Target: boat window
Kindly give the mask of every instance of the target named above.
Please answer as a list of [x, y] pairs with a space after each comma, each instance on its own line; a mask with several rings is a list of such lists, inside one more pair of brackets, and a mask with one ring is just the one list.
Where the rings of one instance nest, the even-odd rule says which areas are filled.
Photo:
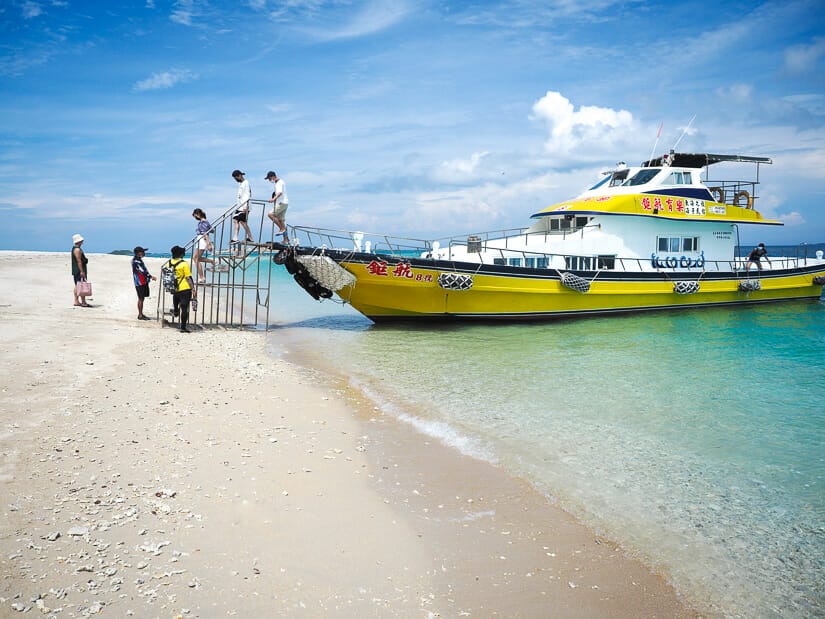
[[493, 263], [495, 265], [503, 266], [506, 265], [506, 260], [502, 258], [494, 258]]
[[657, 251], [662, 252], [674, 253], [685, 252], [695, 252], [699, 251], [699, 237], [657, 237]]
[[566, 218], [560, 220], [560, 228], [563, 230], [569, 230], [571, 227], [571, 220]]
[[687, 185], [692, 184], [692, 173], [688, 171], [684, 172], [676, 171], [671, 173], [667, 180], [666, 179], [665, 184], [678, 185]]
[[699, 237], [684, 237], [682, 240], [682, 251], [691, 251], [693, 252], [698, 251], [698, 245]]
[[550, 218], [550, 229], [551, 231], [560, 229], [560, 219], [556, 218], [552, 218], [551, 220]]
[[610, 174], [606, 174], [604, 178], [602, 179], [592, 187], [590, 189], [591, 191], [596, 189], [602, 186], [606, 183], [612, 179], [612, 177]]
[[567, 269], [574, 270], [595, 270], [597, 259], [593, 257], [581, 256], [565, 256], [565, 265]]
[[539, 257], [541, 258], [536, 258], [536, 268], [547, 268], [548, 266], [548, 261], [547, 257]]
[[635, 186], [645, 184], [649, 182], [659, 173], [660, 169], [643, 169], [638, 172], [628, 180], [623, 183], [624, 186]]
[[608, 270], [615, 268], [615, 256], [611, 255], [601, 255], [597, 257], [598, 264], [598, 268]]
[[516, 267], [520, 267], [521, 265], [521, 258], [509, 258], [508, 261], [509, 266]]
[[622, 185], [628, 175], [629, 171], [628, 169], [613, 172], [610, 178], [610, 187]]
[[577, 228], [581, 228], [586, 226], [590, 218], [586, 217], [576, 217], [575, 222], [575, 227]]

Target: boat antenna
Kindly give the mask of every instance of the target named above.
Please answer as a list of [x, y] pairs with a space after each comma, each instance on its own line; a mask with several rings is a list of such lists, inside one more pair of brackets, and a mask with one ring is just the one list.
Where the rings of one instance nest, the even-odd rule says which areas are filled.
[[671, 152], [674, 152], [682, 138], [686, 135], [696, 117], [695, 113], [683, 131], [682, 134], [674, 145], [672, 149], [671, 148]]
[[663, 122], [661, 122], [657, 133], [656, 139], [653, 146], [650, 157], [649, 156], [649, 161], [653, 161], [652, 160], [654, 156], [655, 150], [662, 132], [663, 126]]

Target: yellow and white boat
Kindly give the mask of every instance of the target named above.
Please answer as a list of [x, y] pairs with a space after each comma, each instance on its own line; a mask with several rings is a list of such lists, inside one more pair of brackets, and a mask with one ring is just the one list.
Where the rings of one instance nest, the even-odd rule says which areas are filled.
[[[429, 242], [356, 232], [293, 228], [293, 244], [276, 255], [314, 297], [329, 297], [333, 292], [373, 321], [433, 319], [529, 320], [820, 298], [825, 277], [824, 255], [767, 258], [755, 264], [735, 255], [741, 225], [778, 226], [782, 222], [764, 218], [756, 208], [760, 166], [772, 163], [769, 158], [734, 155], [671, 153], [633, 168], [620, 164], [595, 185], [574, 199], [547, 207], [531, 216], [534, 222], [529, 228]], [[709, 166], [722, 163], [755, 165], [755, 180], [709, 181], [707, 175]]]

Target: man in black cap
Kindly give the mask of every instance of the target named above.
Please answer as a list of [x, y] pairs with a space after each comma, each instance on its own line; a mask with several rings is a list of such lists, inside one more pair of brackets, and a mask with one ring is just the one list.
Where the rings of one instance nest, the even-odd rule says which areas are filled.
[[748, 257], [748, 262], [746, 267], [746, 271], [749, 271], [752, 264], [756, 264], [761, 275], [762, 268], [761, 258], [765, 258], [768, 263], [771, 261], [767, 258], [767, 251], [763, 242], [761, 243], [751, 251]]
[[137, 304], [139, 320], [150, 320], [150, 318], [144, 315], [143, 311], [144, 299], [150, 296], [149, 281], [157, 279], [149, 273], [149, 272], [143, 261], [143, 258], [147, 249], [137, 245], [133, 250], [134, 256], [131, 262], [134, 282], [138, 299]]

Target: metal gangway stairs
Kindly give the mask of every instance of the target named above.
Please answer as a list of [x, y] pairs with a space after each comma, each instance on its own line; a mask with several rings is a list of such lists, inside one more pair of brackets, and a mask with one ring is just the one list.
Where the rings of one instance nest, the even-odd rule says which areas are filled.
[[[198, 269], [194, 256], [198, 241], [197, 236], [188, 241], [184, 246], [197, 290], [197, 309], [190, 308], [189, 326], [198, 325], [202, 327], [257, 327], [263, 323], [265, 330], [269, 329], [270, 296], [272, 279], [271, 268], [271, 256], [277, 251], [272, 240], [278, 228], [265, 216], [272, 204], [262, 200], [250, 200], [247, 224], [255, 236], [253, 242], [246, 242], [243, 225], [239, 231], [239, 242], [233, 242], [235, 204], [213, 221], [208, 218], [212, 226], [210, 234], [213, 251], [208, 253], [202, 267], [204, 278], [200, 281]], [[160, 287], [158, 298], [158, 318], [162, 326], [177, 326], [178, 318], [174, 316], [172, 295]], [[287, 241], [278, 235], [278, 243]]]

